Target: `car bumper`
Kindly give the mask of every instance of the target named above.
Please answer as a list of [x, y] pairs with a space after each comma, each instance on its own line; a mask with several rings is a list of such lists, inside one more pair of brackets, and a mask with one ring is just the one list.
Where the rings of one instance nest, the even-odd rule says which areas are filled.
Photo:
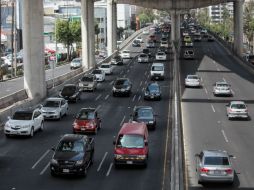
[[126, 95], [130, 94], [130, 90], [124, 90], [126, 91], [119, 90], [115, 90], [114, 92], [113, 90], [113, 94], [118, 95]]
[[214, 176], [208, 175], [210, 176], [206, 175], [200, 175], [199, 177], [199, 181], [202, 182], [226, 182], [224, 183], [228, 182], [232, 182], [234, 181], [234, 177], [233, 175], [231, 176]]
[[152, 75], [151, 78], [154, 79], [158, 79], [159, 80], [160, 79], [164, 79], [164, 76], [162, 75]]
[[85, 133], [83, 134], [88, 133], [95, 133], [96, 131], [96, 127], [92, 128], [89, 128], [85, 127], [83, 128], [73, 128], [73, 133]]
[[84, 165], [78, 166], [75, 165], [71, 167], [67, 166], [63, 166], [55, 165], [51, 164], [50, 167], [51, 172], [55, 174], [56, 175], [71, 175], [76, 174], [80, 175], [84, 174], [85, 169]]
[[83, 87], [79, 86], [79, 89], [83, 91], [92, 91], [96, 88], [93, 86], [81, 86]]
[[246, 113], [244, 114], [236, 113], [229, 113], [228, 116], [230, 118], [247, 118], [250, 116]]
[[217, 95], [222, 95], [231, 96], [232, 94], [232, 92], [230, 91], [214, 91], [214, 94]]
[[24, 135], [25, 136], [30, 135], [31, 128], [30, 130], [30, 128], [15, 130], [10, 128], [6, 128], [5, 130], [4, 128], [4, 133], [8, 135], [19, 135], [23, 136]]
[[114, 161], [115, 165], [146, 165], [147, 163], [147, 158], [143, 159], [118, 159], [114, 158]]
[[185, 86], [193, 87], [197, 87], [201, 86], [200, 83], [196, 82], [198, 83], [190, 82], [185, 82]]
[[167, 59], [164, 57], [156, 57], [156, 60], [161, 61], [165, 61]]
[[45, 119], [58, 119], [59, 117], [59, 115], [57, 114], [47, 114], [43, 113], [44, 120]]
[[161, 95], [145, 95], [144, 98], [146, 100], [160, 100], [161, 99]]

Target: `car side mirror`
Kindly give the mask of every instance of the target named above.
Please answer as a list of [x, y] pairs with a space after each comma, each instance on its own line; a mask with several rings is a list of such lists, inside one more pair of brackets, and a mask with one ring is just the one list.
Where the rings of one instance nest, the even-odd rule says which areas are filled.
[[52, 147], [51, 150], [55, 151], [56, 150], [55, 147]]
[[147, 145], [148, 147], [148, 141], [146, 140], [144, 142], [146, 147]]

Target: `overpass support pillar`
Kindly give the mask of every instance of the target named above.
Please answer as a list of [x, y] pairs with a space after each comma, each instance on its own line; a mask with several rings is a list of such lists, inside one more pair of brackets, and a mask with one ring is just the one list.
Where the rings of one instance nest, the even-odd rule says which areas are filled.
[[95, 45], [94, 25], [94, 4], [93, 0], [81, 0], [81, 24], [82, 44], [82, 65], [87, 69], [92, 68], [94, 65], [95, 67], [95, 51], [94, 53]]
[[180, 39], [180, 13], [174, 12], [172, 13], [171, 14], [171, 41], [179, 41]]
[[115, 0], [107, 0], [107, 45], [108, 55], [111, 55], [117, 48], [116, 44], [117, 40], [116, 41], [117, 36], [117, 32], [116, 34], [117, 28], [117, 4], [113, 1]]
[[243, 43], [243, 6], [244, 0], [236, 0], [234, 3], [234, 51], [237, 55], [241, 56], [242, 55]]
[[25, 0], [23, 2], [22, 20], [23, 18], [23, 38], [24, 58], [23, 56], [24, 62], [24, 88], [26, 89], [29, 98], [33, 98], [35, 101], [39, 101], [46, 96], [45, 68], [44, 67], [44, 45], [43, 30], [44, 32], [43, 23], [43, 1]]

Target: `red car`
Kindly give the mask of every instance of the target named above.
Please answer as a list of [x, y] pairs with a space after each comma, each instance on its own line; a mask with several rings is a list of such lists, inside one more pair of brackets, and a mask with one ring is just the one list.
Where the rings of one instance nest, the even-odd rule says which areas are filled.
[[73, 133], [92, 133], [96, 134], [97, 132], [101, 127], [101, 120], [98, 116], [98, 114], [95, 108], [82, 108], [77, 115], [76, 114], [75, 120], [73, 124]]
[[156, 40], [157, 40], [155, 35], [150, 35], [149, 38], [149, 40], [156, 42]]

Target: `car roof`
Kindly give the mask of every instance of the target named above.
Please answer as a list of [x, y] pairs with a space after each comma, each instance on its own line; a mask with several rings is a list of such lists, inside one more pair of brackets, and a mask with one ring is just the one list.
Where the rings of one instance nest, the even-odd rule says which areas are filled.
[[243, 101], [232, 101], [229, 103], [234, 104], [245, 104], [245, 102]]
[[143, 135], [145, 134], [145, 131], [147, 127], [145, 123], [124, 123], [122, 127], [119, 132], [119, 134], [128, 134]]
[[25, 109], [21, 109], [14, 112], [17, 113], [34, 113], [32, 112], [38, 108], [33, 109], [31, 108], [27, 108]]
[[187, 75], [187, 79], [189, 77], [195, 77], [193, 76], [198, 77], [198, 75]]
[[86, 135], [74, 134], [65, 134], [61, 139], [61, 141], [71, 141], [80, 140], [84, 138], [88, 138], [87, 137]]
[[83, 111], [92, 112], [96, 111], [96, 108], [92, 108], [88, 107], [90, 108], [81, 108], [79, 112]]
[[112, 65], [109, 63], [103, 63], [100, 65]]
[[226, 151], [222, 150], [203, 150], [204, 156], [207, 157], [207, 156], [210, 157], [208, 156], [219, 157], [228, 157], [228, 153]]
[[49, 97], [51, 98], [47, 98], [46, 101], [59, 101], [64, 100], [64, 98], [58, 97]]
[[228, 83], [224, 81], [217, 81], [216, 84], [227, 84], [228, 86]]
[[129, 80], [129, 78], [117, 78], [116, 81], [121, 80]]
[[153, 63], [152, 66], [164, 66], [164, 64], [162, 63]]
[[65, 84], [64, 87], [71, 87], [75, 86], [76, 88], [76, 85], [74, 84]]
[[150, 106], [136, 106], [134, 109], [134, 110], [145, 109], [153, 110], [154, 109]]

